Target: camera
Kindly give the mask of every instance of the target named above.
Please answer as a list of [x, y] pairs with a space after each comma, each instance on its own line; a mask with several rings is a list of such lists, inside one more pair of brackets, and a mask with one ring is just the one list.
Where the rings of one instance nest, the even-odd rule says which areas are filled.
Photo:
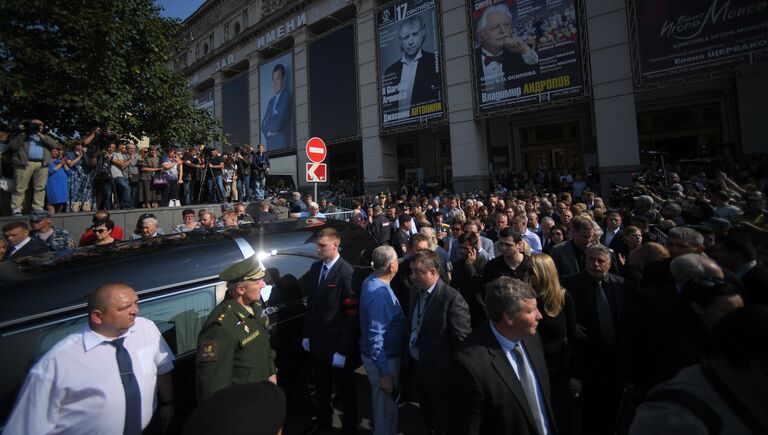
[[94, 138], [92, 142], [88, 145], [88, 151], [92, 153], [96, 151], [103, 151], [107, 149], [111, 143], [116, 143], [118, 138], [116, 134], [108, 130], [97, 129], [94, 134]]
[[214, 148], [210, 147], [205, 147], [202, 151], [202, 156], [206, 159], [207, 159], [211, 158], [213, 154]]

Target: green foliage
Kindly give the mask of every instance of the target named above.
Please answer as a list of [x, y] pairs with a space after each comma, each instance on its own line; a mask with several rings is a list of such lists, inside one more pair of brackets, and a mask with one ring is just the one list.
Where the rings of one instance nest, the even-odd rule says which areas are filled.
[[31, 117], [42, 119], [64, 137], [87, 131], [94, 126], [102, 126], [122, 134], [131, 134], [136, 137], [149, 136], [153, 143], [183, 145], [205, 142], [213, 138], [220, 127], [209, 112], [193, 107], [182, 76], [170, 69], [171, 57], [178, 50], [179, 21], [160, 17], [159, 8], [152, 0], [1, 0], [0, 6], [0, 118], [7, 120]]

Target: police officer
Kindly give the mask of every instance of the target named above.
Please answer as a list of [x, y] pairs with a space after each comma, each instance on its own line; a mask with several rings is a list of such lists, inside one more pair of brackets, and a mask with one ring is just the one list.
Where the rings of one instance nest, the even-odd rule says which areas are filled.
[[267, 328], [268, 318], [262, 316], [262, 310], [260, 301], [261, 291], [264, 286], [265, 271], [254, 255], [227, 268], [218, 277], [227, 282], [227, 290], [225, 298], [209, 315], [201, 330], [198, 340], [197, 363], [197, 398], [200, 402], [217, 391], [235, 384], [252, 383], [268, 380], [276, 384], [276, 368], [274, 362], [275, 353], [270, 348]]
[[390, 221], [385, 214], [384, 214], [380, 205], [373, 206], [373, 217], [374, 215], [372, 230], [372, 234], [377, 243], [381, 245], [388, 245], [391, 237], [391, 225]]

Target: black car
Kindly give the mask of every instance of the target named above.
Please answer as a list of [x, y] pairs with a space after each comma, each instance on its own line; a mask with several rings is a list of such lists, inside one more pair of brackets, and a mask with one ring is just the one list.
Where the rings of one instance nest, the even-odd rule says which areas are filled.
[[87, 325], [86, 303], [88, 295], [102, 284], [113, 282], [129, 284], [139, 294], [140, 316], [153, 319], [176, 356], [173, 374], [177, 400], [177, 415], [187, 415], [195, 407], [195, 352], [198, 332], [209, 313], [224, 297], [225, 285], [217, 277], [220, 272], [233, 263], [257, 253], [267, 270], [266, 286], [262, 293], [270, 323], [270, 337], [275, 350], [282, 385], [289, 395], [302, 386], [297, 378], [305, 359], [300, 346], [306, 299], [298, 282], [317, 258], [315, 241], [317, 231], [329, 227], [337, 228], [341, 235], [340, 255], [355, 267], [357, 280], [361, 282], [370, 272], [372, 251], [376, 245], [368, 233], [358, 226], [339, 221], [298, 220], [281, 222], [220, 233], [191, 232], [117, 243], [111, 246], [79, 249], [62, 256], [49, 254], [0, 263], [0, 350], [0, 429], [8, 418], [20, 387], [32, 365], [58, 341]]

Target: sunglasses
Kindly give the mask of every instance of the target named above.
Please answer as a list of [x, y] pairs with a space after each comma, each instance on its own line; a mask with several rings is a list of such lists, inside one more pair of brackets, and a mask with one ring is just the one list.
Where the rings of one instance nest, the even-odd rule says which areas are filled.
[[102, 228], [99, 228], [92, 230], [96, 233], [100, 233], [98, 234], [104, 233], [108, 231], [108, 229]]

